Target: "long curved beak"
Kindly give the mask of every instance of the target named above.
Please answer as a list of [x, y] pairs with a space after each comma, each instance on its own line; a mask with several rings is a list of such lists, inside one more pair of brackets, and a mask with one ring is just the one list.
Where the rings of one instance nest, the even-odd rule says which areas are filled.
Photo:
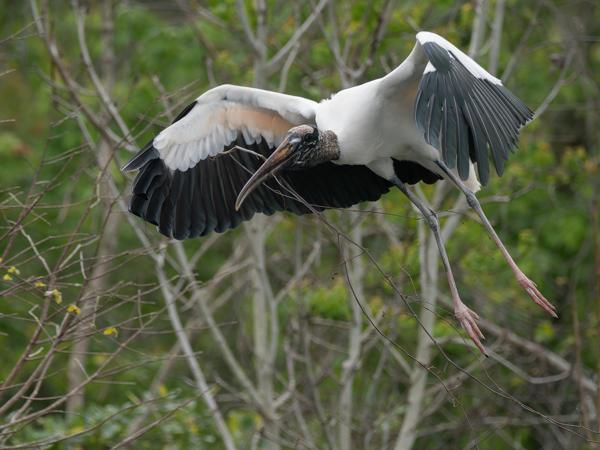
[[242, 188], [236, 200], [235, 207], [236, 212], [240, 207], [249, 194], [268, 178], [274, 175], [288, 159], [292, 153], [292, 146], [287, 137], [257, 170]]

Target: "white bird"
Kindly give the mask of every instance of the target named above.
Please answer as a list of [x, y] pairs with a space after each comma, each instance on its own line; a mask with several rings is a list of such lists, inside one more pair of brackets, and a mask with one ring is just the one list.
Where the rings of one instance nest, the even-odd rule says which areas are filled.
[[[376, 200], [393, 186], [397, 186], [421, 212], [435, 236], [449, 282], [456, 317], [479, 349], [485, 352], [480, 340], [483, 336], [476, 322], [478, 316], [461, 301], [440, 233], [436, 213], [423, 204], [407, 185], [447, 179], [461, 190], [504, 256], [519, 282], [536, 304], [556, 317], [555, 309], [515, 263], [486, 217], [474, 193], [489, 180], [489, 157], [500, 176], [510, 152], [515, 149], [520, 128], [533, 117], [532, 111], [483, 68], [444, 38], [429, 32], [419, 32], [413, 50], [400, 66], [384, 77], [344, 90], [319, 103], [303, 98], [247, 87], [222, 85], [205, 92], [181, 112], [177, 118], [124, 166], [125, 171], [140, 169], [133, 186], [130, 211], [153, 224], [166, 236], [183, 239], [234, 228], [258, 212], [269, 214], [282, 210], [303, 214], [327, 208], [349, 207], [359, 202]], [[289, 194], [286, 190], [295, 192], [299, 198]]]

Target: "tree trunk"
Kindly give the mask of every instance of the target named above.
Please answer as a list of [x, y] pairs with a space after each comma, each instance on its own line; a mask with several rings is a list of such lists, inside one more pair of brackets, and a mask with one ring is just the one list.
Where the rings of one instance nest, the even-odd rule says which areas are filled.
[[[348, 294], [352, 312], [352, 318], [348, 341], [348, 355], [343, 364], [342, 379], [342, 387], [338, 407], [339, 424], [338, 429], [339, 449], [344, 450], [353, 449], [351, 437], [353, 402], [353, 389], [354, 375], [358, 367], [361, 350], [361, 337], [362, 311], [358, 302], [364, 300], [363, 280], [364, 272], [364, 265], [361, 257], [352, 258], [360, 250], [350, 243], [344, 243], [344, 258], [346, 263], [348, 278]], [[362, 245], [362, 227], [360, 221], [361, 213], [357, 212], [349, 213], [352, 229], [351, 238], [358, 246]]]
[[[245, 229], [254, 262], [252, 272], [252, 278], [254, 287], [253, 308], [253, 330], [255, 361], [255, 369], [258, 388], [264, 410], [270, 418], [266, 418], [263, 433], [265, 437], [265, 448], [269, 450], [276, 450], [280, 448], [279, 441], [280, 431], [278, 423], [271, 419], [275, 416], [274, 397], [274, 366], [279, 336], [277, 310], [277, 306], [272, 291], [266, 267], [266, 254], [265, 243], [267, 236], [266, 230], [269, 219], [263, 215], [256, 215], [251, 222], [246, 224]], [[256, 53], [254, 65], [254, 86], [260, 88], [266, 88], [267, 56], [266, 52], [267, 32], [266, 20], [267, 16], [267, 6], [265, 0], [255, 0], [256, 18]]]
[[[91, 273], [90, 281], [82, 296], [80, 320], [74, 335], [75, 343], [69, 356], [67, 377], [69, 391], [83, 382], [86, 376], [84, 369], [90, 342], [89, 336], [93, 330], [93, 321], [97, 302], [106, 288], [107, 278], [104, 274], [110, 270], [110, 256], [113, 251], [115, 242], [112, 237], [117, 235], [117, 231], [120, 218], [113, 208], [114, 199], [110, 184], [110, 175], [105, 172], [98, 181], [99, 185], [99, 193], [102, 199], [102, 228], [94, 266]], [[101, 67], [104, 85], [109, 93], [113, 86], [115, 78], [115, 60], [113, 44], [114, 26], [114, 5], [112, 0], [105, 0], [102, 4], [102, 23], [101, 36], [102, 44]], [[96, 157], [99, 171], [103, 171], [110, 161], [114, 150], [105, 138], [101, 138], [97, 150]], [[66, 408], [68, 413], [73, 413], [83, 408], [85, 391], [82, 389], [67, 400]], [[105, 123], [110, 120], [106, 116]]]
[[420, 323], [418, 333], [418, 341], [415, 355], [416, 361], [410, 374], [409, 389], [405, 409], [406, 411], [400, 432], [395, 445], [395, 450], [407, 450], [412, 448], [416, 439], [417, 426], [420, 419], [423, 406], [428, 371], [424, 368], [429, 366], [431, 359], [431, 348], [432, 344], [431, 337], [435, 320], [435, 310], [438, 294], [439, 257], [436, 243], [431, 233], [426, 232], [424, 221], [419, 221], [419, 248], [421, 297], [422, 305], [419, 317]]

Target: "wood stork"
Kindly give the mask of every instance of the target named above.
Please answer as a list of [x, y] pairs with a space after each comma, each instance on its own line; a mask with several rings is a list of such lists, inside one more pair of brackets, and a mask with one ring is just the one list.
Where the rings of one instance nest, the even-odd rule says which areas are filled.
[[[436, 213], [423, 204], [408, 186], [421, 181], [429, 184], [441, 179], [448, 179], [462, 191], [513, 271], [518, 281], [535, 303], [555, 317], [555, 308], [517, 266], [485, 215], [474, 193], [489, 180], [489, 157], [500, 176], [509, 154], [516, 147], [519, 129], [533, 117], [532, 111], [483, 68], [444, 38], [429, 32], [419, 32], [413, 50], [401, 65], [384, 77], [342, 91], [319, 103], [303, 98], [247, 87], [223, 85], [205, 92], [179, 114], [172, 124], [163, 130], [124, 166], [123, 171], [140, 170], [133, 184], [130, 212], [159, 227], [162, 234], [179, 240], [234, 228], [258, 212], [269, 214], [283, 210], [298, 214], [329, 208], [345, 208], [360, 202], [376, 200], [393, 186], [398, 187], [421, 212], [436, 239], [449, 283], [456, 317], [478, 348], [485, 352], [480, 340], [483, 336], [476, 322], [478, 316], [461, 301], [440, 233]], [[294, 190], [305, 202], [282, 191], [282, 184]]]

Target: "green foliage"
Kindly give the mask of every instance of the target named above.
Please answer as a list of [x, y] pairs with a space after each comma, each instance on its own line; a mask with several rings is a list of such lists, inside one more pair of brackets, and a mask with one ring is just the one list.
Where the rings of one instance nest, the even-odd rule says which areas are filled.
[[[600, 16], [597, 9], [578, 17], [587, 34], [575, 38], [582, 52], [547, 110], [523, 130], [519, 150], [512, 155], [502, 178], [495, 177], [478, 196], [500, 235], [522, 267], [560, 310], [560, 321], [548, 320], [527, 298], [478, 222], [465, 215], [446, 245], [463, 300], [483, 317], [573, 363], [580, 359], [582, 373], [590, 379], [598, 363], [597, 271], [594, 261], [592, 215], [599, 207], [598, 94]], [[20, 224], [52, 270], [67, 260], [51, 278], [23, 232], [0, 241], [0, 346], [2, 350], [1, 383], [24, 353], [44, 310], [50, 324], [27, 355], [24, 371], [28, 376], [47, 353], [64, 318], [74, 314], [87, 288], [105, 220], [108, 194], [95, 186], [99, 177], [97, 156], [87, 145], [77, 119], [83, 120], [94, 143], [102, 136], [76, 108], [42, 40], [35, 35], [27, 2], [16, 2], [0, 11], [0, 237]], [[107, 289], [93, 298], [99, 309], [90, 333], [90, 354], [81, 367], [88, 375], [107, 364], [105, 377], [85, 387], [85, 408], [71, 418], [61, 412], [64, 405], [17, 431], [7, 446], [67, 437], [72, 449], [104, 449], [127, 437], [128, 427], [141, 414], [147, 414], [145, 424], [165, 418], [135, 441], [135, 449], [223, 448], [206, 403], [188, 386], [189, 368], [177, 357], [166, 380], [149, 392], [157, 373], [176, 341], [168, 322], [152, 256], [141, 252], [138, 238], [116, 203], [120, 219], [110, 239]], [[115, 2], [114, 30], [110, 40], [115, 52], [115, 75], [109, 90], [137, 145], [146, 143], [180, 108], [215, 83], [254, 84], [256, 54], [245, 38], [234, 0], [187, 2], [196, 9], [189, 18], [170, 2]], [[548, 423], [506, 398], [505, 391], [528, 406], [563, 420], [581, 412], [578, 389], [568, 377], [552, 383], [530, 383], [522, 374], [543, 379], [557, 370], [506, 344], [501, 337], [487, 341], [497, 354], [523, 368], [519, 373], [491, 359], [485, 365], [474, 363], [476, 356], [465, 349], [454, 318], [444, 305], [432, 331], [446, 354], [435, 353], [426, 388], [431, 397], [416, 448], [507, 448], [507, 436], [514, 447], [533, 449], [555, 444]], [[327, 447], [322, 425], [335, 423], [341, 376], [344, 370], [354, 298], [342, 270], [338, 236], [314, 218], [283, 216], [266, 241], [267, 264], [274, 291], [284, 288], [318, 241], [321, 245], [314, 264], [288, 290], [276, 307], [281, 329], [276, 362], [276, 389], [286, 390], [291, 364], [297, 372], [298, 402], [280, 420], [295, 428], [298, 411], [305, 413], [317, 448]], [[406, 391], [411, 379], [400, 361], [411, 365], [420, 327], [395, 288], [417, 313], [421, 309], [417, 216], [399, 191], [392, 191], [377, 204], [378, 212], [398, 239], [392, 244], [374, 214], [365, 214], [363, 243], [377, 262], [378, 268], [364, 255], [363, 297], [381, 331], [401, 348], [391, 357], [383, 339], [362, 348], [352, 394], [358, 406], [353, 418], [354, 440], [370, 448], [388, 447], [407, 409]], [[329, 11], [307, 32], [287, 73], [285, 91], [319, 100], [340, 89], [342, 80], [326, 37], [339, 34], [341, 49], [353, 70], [372, 57], [358, 82], [380, 77], [412, 50], [415, 29], [433, 29], [465, 49], [469, 47], [475, 2], [446, 0], [397, 2], [386, 21], [381, 41], [371, 56], [371, 44], [385, 1], [335, 2], [336, 30], [329, 21]], [[534, 108], [543, 103], [563, 71], [566, 26], [557, 18], [556, 4], [507, 0], [498, 75], [512, 67], [505, 84]], [[255, 261], [242, 258], [224, 274], [218, 271], [243, 240], [243, 230], [234, 230], [210, 244], [210, 237], [186, 242], [187, 256], [203, 251], [193, 270], [196, 283], [207, 290], [216, 274], [222, 282], [214, 291], [211, 306], [223, 335], [248, 373], [259, 373], [260, 365], [254, 350], [253, 292], [248, 283], [237, 287], [235, 277], [247, 275]], [[263, 432], [265, 417], [248, 399], [237, 396], [238, 383], [217, 347], [185, 282], [176, 303], [185, 319], [196, 317], [191, 341], [223, 407], [223, 416], [239, 448], [253, 448], [253, 438]], [[82, 62], [71, 4], [66, 1], [49, 2], [48, 21], [84, 105], [105, 121], [106, 113]], [[310, 2], [267, 2], [269, 29], [266, 56], [273, 56], [311, 13]], [[30, 411], [36, 412], [67, 390], [69, 354], [73, 336], [63, 342]], [[89, 2], [85, 23], [87, 40], [96, 71], [104, 78], [101, 2]], [[128, 193], [130, 181], [118, 168], [131, 154], [122, 146], [108, 166], [120, 192]], [[19, 220], [35, 179], [33, 193], [43, 193], [34, 212]], [[347, 214], [325, 212], [325, 219], [349, 233]], [[277, 89], [282, 78], [279, 68], [268, 73], [265, 87]], [[157, 254], [163, 244], [151, 225], [144, 225]], [[323, 418], [306, 406], [319, 394], [325, 411]], [[456, 196], [450, 196], [440, 211], [443, 225], [451, 213]], [[309, 328], [315, 339], [299, 344], [299, 330]], [[182, 279], [176, 265], [165, 269], [174, 283]], [[256, 26], [253, 1], [245, 1], [251, 26]], [[580, 439], [566, 433], [566, 446], [582, 448]], [[579, 13], [572, 2], [564, 2], [565, 15]], [[487, 42], [478, 60], [485, 66], [490, 52]], [[440, 300], [450, 296], [441, 273]], [[62, 302], [44, 286], [34, 284], [38, 280], [59, 291]], [[14, 380], [11, 393], [26, 380], [25, 374]], [[505, 427], [487, 418], [512, 418]], [[65, 440], [41, 448], [65, 449]], [[377, 336], [365, 318], [362, 331]], [[487, 23], [491, 23], [495, 1], [490, 1]], [[447, 395], [438, 380], [451, 380]], [[579, 320], [580, 336], [574, 336], [574, 318]], [[114, 121], [108, 120], [107, 129], [119, 133]], [[466, 377], [460, 366], [485, 383]], [[298, 435], [283, 436], [293, 443]], [[315, 356], [310, 368], [306, 356]]]
[[[145, 404], [137, 400], [120, 404], [109, 404], [104, 406], [94, 405], [88, 408], [75, 420], [67, 421], [61, 415], [49, 415], [42, 418], [36, 427], [25, 428], [15, 439], [15, 443], [37, 441], [59, 441], [54, 444], [44, 446], [45, 449], [54, 450], [62, 449], [67, 441], [74, 449], [97, 450], [105, 449], [108, 443], [117, 443], [126, 435], [129, 424], [140, 414], [148, 414], [161, 423], [146, 433], [146, 440], [136, 442], [136, 448], [147, 450], [159, 448], [175, 450], [181, 448], [208, 449], [217, 448], [218, 437], [211, 421], [197, 401], [187, 401], [176, 394], [158, 403], [158, 407], [154, 407], [152, 403]], [[241, 439], [248, 431], [246, 425], [232, 419], [229, 424]]]
[[349, 320], [350, 316], [350, 310], [348, 302], [353, 300], [348, 299], [348, 293], [344, 281], [339, 278], [330, 285], [315, 286], [311, 285], [307, 285], [304, 291], [301, 295], [305, 297], [310, 313], [316, 316], [332, 320]]

